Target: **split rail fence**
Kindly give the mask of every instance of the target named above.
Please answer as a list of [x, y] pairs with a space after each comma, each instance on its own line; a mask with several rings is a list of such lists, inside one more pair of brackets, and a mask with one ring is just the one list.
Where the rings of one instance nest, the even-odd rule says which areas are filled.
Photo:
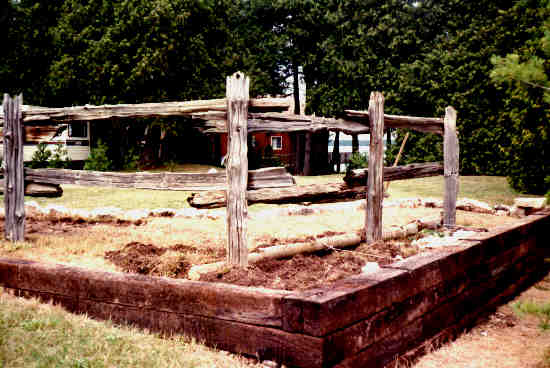
[[[327, 130], [352, 134], [371, 133], [371, 138], [367, 190], [367, 199], [365, 229], [367, 242], [382, 241], [382, 209], [384, 176], [389, 177], [383, 166], [383, 137], [385, 128], [406, 128], [422, 132], [444, 135], [444, 161], [445, 191], [443, 224], [450, 227], [455, 226], [459, 168], [459, 149], [456, 128], [456, 111], [451, 107], [447, 107], [444, 119], [388, 115], [384, 113], [384, 96], [379, 92], [371, 92], [368, 111], [346, 110], [348, 119], [341, 119], [296, 115], [285, 112], [289, 107], [289, 99], [249, 99], [249, 78], [242, 73], [238, 72], [227, 78], [225, 99], [179, 102], [72, 107], [68, 108], [54, 108], [32, 107], [22, 105], [22, 95], [13, 99], [5, 93], [3, 104], [4, 117], [0, 117], [0, 123], [4, 125], [4, 149], [5, 237], [13, 241], [22, 241], [24, 237], [25, 216], [24, 205], [24, 179], [38, 178], [50, 183], [60, 184], [85, 182], [89, 184], [121, 181], [122, 185], [135, 186], [122, 176], [111, 177], [107, 174], [86, 174], [95, 178], [78, 182], [84, 174], [67, 173], [62, 170], [25, 170], [23, 166], [23, 127], [25, 123], [36, 124], [52, 122], [107, 120], [114, 117], [125, 118], [179, 116], [186, 116], [206, 133], [228, 132], [228, 158], [226, 166], [226, 185], [228, 237], [227, 250], [227, 263], [246, 267], [248, 262], [247, 227], [247, 211], [248, 201], [249, 177], [247, 153], [247, 135], [256, 132], [313, 132]], [[167, 175], [157, 177], [148, 176], [145, 187], [166, 185]], [[435, 168], [428, 172], [419, 172], [417, 176], [436, 175], [440, 170]], [[178, 178], [174, 176], [171, 186], [177, 186]], [[406, 177], [416, 177], [414, 172]], [[306, 144], [306, 162], [308, 149]]]

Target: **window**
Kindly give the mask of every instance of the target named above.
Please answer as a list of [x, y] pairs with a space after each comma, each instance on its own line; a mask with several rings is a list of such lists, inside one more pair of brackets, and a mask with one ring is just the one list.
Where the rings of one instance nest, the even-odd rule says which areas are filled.
[[69, 135], [70, 137], [79, 138], [86, 138], [88, 137], [87, 130], [87, 123], [73, 123], [69, 125]]
[[272, 136], [271, 139], [271, 145], [274, 151], [275, 150], [282, 150], [282, 136]]

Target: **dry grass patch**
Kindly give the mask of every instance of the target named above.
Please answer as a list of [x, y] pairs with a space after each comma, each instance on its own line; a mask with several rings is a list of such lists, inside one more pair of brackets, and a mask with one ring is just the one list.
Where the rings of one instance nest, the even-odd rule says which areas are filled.
[[139, 329], [127, 327], [115, 327], [110, 321], [102, 322], [92, 320], [82, 315], [73, 315], [58, 307], [36, 301], [11, 297], [0, 290], [0, 366], [16, 368], [21, 367], [74, 367], [78, 368], [97, 367], [149, 367], [153, 368], [176, 367], [257, 367], [251, 360], [234, 355], [208, 348], [184, 337], [178, 336], [165, 338]]
[[470, 331], [462, 335], [456, 340], [421, 358], [414, 368], [437, 368], [441, 367], [452, 368], [546, 368], [550, 367], [550, 331], [546, 331], [540, 328], [540, 319], [535, 315], [527, 313], [518, 316], [515, 306], [518, 302], [523, 303], [528, 302], [540, 305], [550, 302], [550, 275], [517, 297], [514, 301], [502, 306], [485, 322], [480, 324]]

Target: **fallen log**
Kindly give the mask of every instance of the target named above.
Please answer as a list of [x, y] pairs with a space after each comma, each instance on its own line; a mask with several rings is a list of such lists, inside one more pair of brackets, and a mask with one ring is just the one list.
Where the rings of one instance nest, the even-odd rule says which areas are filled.
[[[310, 202], [317, 203], [345, 201], [350, 201], [360, 199], [364, 199], [366, 194], [366, 186], [361, 186], [351, 187], [344, 183], [330, 183], [328, 184], [321, 184], [305, 185], [282, 188], [266, 188], [247, 191], [247, 196], [248, 204], [260, 203], [275, 204]], [[226, 191], [208, 191], [200, 193], [192, 193], [188, 200], [189, 204], [193, 207], [198, 208], [217, 208], [226, 206]]]
[[[430, 163], [422, 163], [391, 167], [384, 167], [383, 181], [390, 181], [406, 179], [418, 178], [441, 175], [443, 174], [443, 164], [438, 162], [434, 162]], [[349, 171], [343, 179], [348, 186], [360, 186], [367, 183], [368, 173], [368, 169], [357, 169]]]
[[[102, 186], [143, 189], [172, 190], [202, 190], [225, 189], [227, 185], [226, 174], [225, 170], [212, 173], [174, 173], [170, 172], [154, 173], [145, 172], [129, 173], [89, 171], [83, 170], [49, 169], [33, 169], [25, 168], [25, 180], [49, 184], [70, 184], [88, 186]], [[249, 189], [288, 187], [296, 185], [293, 178], [284, 167], [275, 167], [249, 171], [248, 184]]]

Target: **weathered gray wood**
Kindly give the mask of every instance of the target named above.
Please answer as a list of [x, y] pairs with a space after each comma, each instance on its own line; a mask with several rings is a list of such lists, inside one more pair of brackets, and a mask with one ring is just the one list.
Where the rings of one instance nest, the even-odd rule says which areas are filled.
[[[336, 172], [339, 173], [341, 168], [341, 159], [339, 147], [339, 140], [340, 132], [336, 131], [338, 132], [335, 132], [335, 137], [333, 145], [332, 160], [332, 165], [336, 164]], [[331, 169], [333, 170], [333, 166]]]
[[359, 153], [359, 143], [358, 134], [353, 134], [352, 137], [352, 153]]
[[[170, 172], [156, 173], [141, 172], [135, 173], [102, 172], [96, 171], [56, 169], [35, 169], [25, 168], [25, 180], [30, 182], [52, 184], [70, 184], [88, 186], [104, 186], [126, 188], [161, 190], [199, 191], [206, 190], [224, 190], [227, 186], [227, 176], [225, 170], [214, 173], [174, 173]], [[295, 185], [293, 177], [288, 173], [284, 167], [275, 167], [248, 171], [248, 189], [288, 187]]]
[[[443, 134], [443, 119], [439, 118], [417, 117], [384, 114], [384, 120], [385, 126], [389, 128], [403, 128], [410, 129], [427, 133]], [[348, 119], [359, 122], [366, 122], [369, 117], [369, 112], [367, 111], [346, 110], [346, 112]]]
[[[129, 118], [152, 117], [175, 116], [200, 116], [201, 113], [208, 114], [219, 112], [224, 116], [227, 104], [226, 99], [213, 99], [209, 100], [203, 100], [179, 102], [148, 103], [136, 104], [102, 105], [100, 106], [90, 105], [70, 107], [53, 108], [30, 106], [22, 106], [23, 122], [72, 121], [83, 121], [102, 120], [114, 118]], [[292, 102], [287, 98], [261, 98], [259, 99], [249, 99], [250, 110], [255, 112], [276, 111], [286, 111]], [[3, 124], [3, 118], [0, 117], [0, 125]]]
[[[346, 120], [312, 116], [295, 115], [286, 113], [266, 112], [268, 113], [249, 113], [248, 118], [248, 133], [267, 132], [316, 132], [325, 130], [340, 131], [349, 134], [363, 134], [369, 132], [369, 125], [365, 122], [359, 122]], [[193, 114], [193, 118], [206, 120], [201, 126], [205, 133], [225, 133], [225, 112], [220, 112], [215, 114]]]
[[304, 155], [303, 174], [307, 176], [308, 176], [312, 175], [311, 164], [312, 156], [311, 158], [312, 144], [312, 133], [309, 132], [305, 134], [305, 148]]
[[368, 178], [368, 184], [365, 226], [367, 244], [382, 240], [382, 205], [384, 188], [383, 187], [383, 174], [384, 170], [383, 153], [384, 125], [384, 97], [382, 93], [378, 92], [372, 92], [370, 97], [369, 106], [370, 127], [371, 133], [369, 151], [369, 168], [370, 174]]
[[227, 252], [227, 264], [243, 267], [248, 266], [247, 225], [246, 221], [247, 213], [247, 204], [246, 195], [248, 172], [247, 123], [249, 96], [249, 78], [240, 72], [238, 72], [227, 78], [226, 90], [228, 119], [227, 120], [228, 142], [227, 177], [227, 229], [228, 233]]
[[444, 217], [443, 222], [444, 226], [452, 227], [456, 225], [456, 204], [459, 185], [459, 143], [456, 128], [456, 121], [457, 113], [455, 109], [451, 106], [447, 107], [444, 122], [445, 126], [444, 137], [444, 170], [445, 184], [444, 207]]
[[[434, 162], [432, 163], [425, 163], [404, 165], [400, 166], [384, 167], [383, 180], [387, 182], [398, 180], [417, 178], [441, 175], [443, 174], [443, 164], [439, 162]], [[362, 186], [367, 182], [367, 178], [369, 175], [369, 168], [357, 169], [349, 171], [343, 179], [349, 186]]]
[[22, 94], [13, 99], [8, 94], [4, 94], [3, 107], [5, 125], [4, 128], [4, 153], [5, 177], [4, 183], [5, 233], [6, 239], [10, 240], [14, 242], [24, 240], [25, 219], [24, 198], [23, 136], [22, 115], [21, 109], [22, 101]]
[[[305, 185], [283, 188], [267, 188], [247, 191], [247, 196], [248, 204], [261, 203], [279, 204], [308, 202], [313, 203], [322, 203], [329, 202], [350, 201], [365, 198], [366, 192], [366, 187], [362, 186], [350, 187], [343, 183], [330, 183], [328, 184], [321, 184]], [[226, 205], [226, 193], [223, 191], [210, 191], [206, 192], [194, 193], [187, 200], [192, 207], [199, 208], [218, 208]]]
[[[62, 188], [57, 184], [34, 183], [25, 181], [24, 196], [41, 197], [61, 197], [63, 193]], [[4, 193], [5, 180], [0, 178], [0, 194]]]

